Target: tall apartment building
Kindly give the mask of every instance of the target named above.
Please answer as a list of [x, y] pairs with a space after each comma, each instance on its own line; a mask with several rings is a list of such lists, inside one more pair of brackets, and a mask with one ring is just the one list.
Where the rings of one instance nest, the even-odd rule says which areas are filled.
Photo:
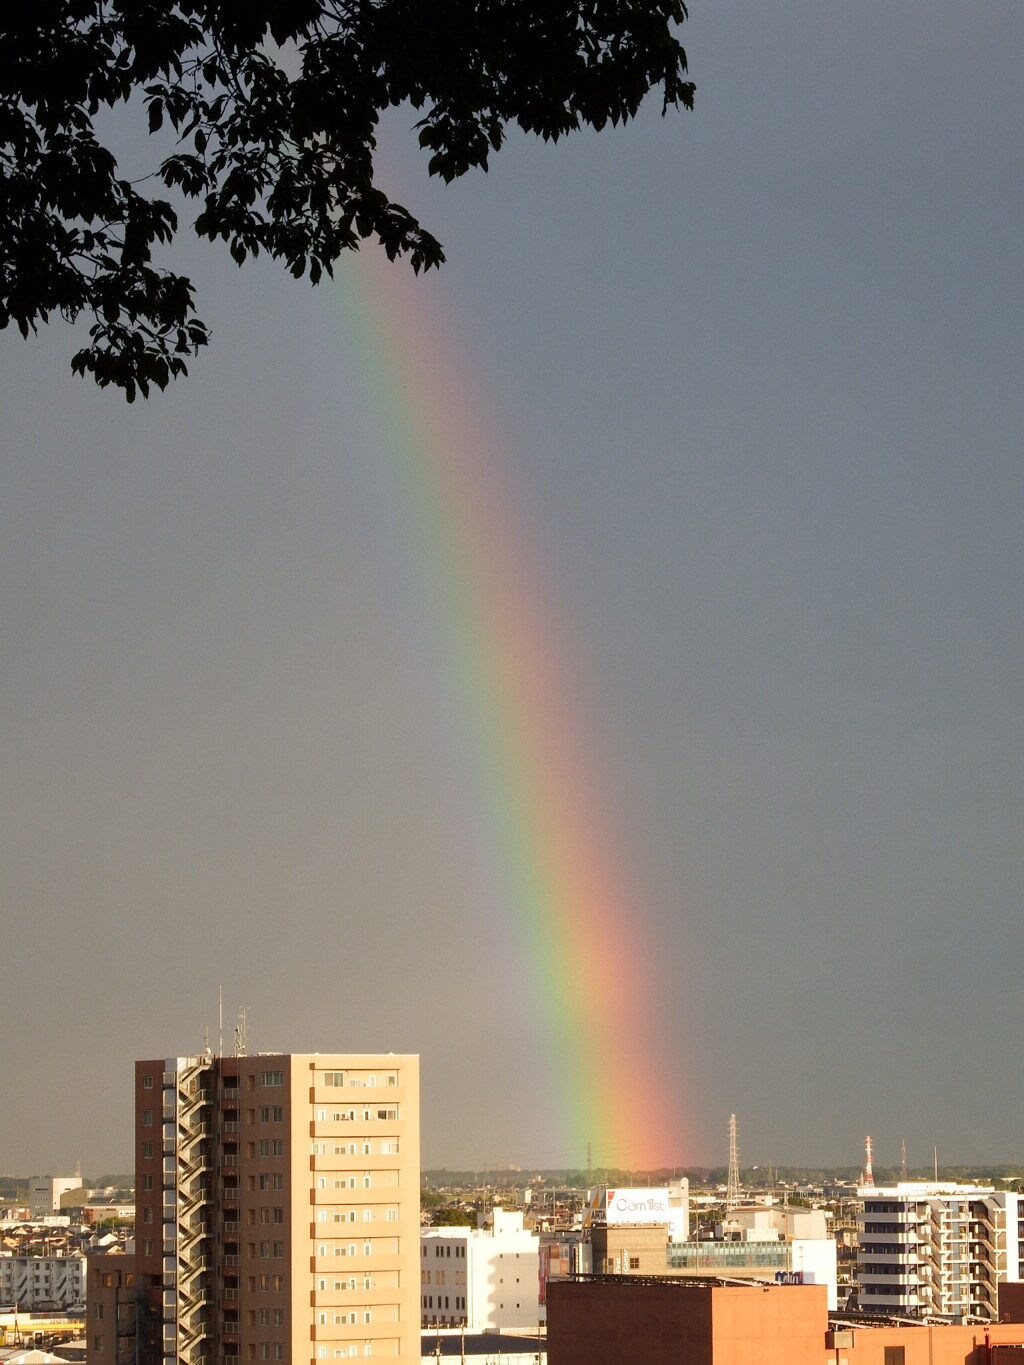
[[1002, 1281], [1020, 1281], [1024, 1257], [1024, 1196], [986, 1186], [962, 1186], [950, 1183], [903, 1182], [891, 1187], [866, 1187], [857, 1191], [865, 1206], [858, 1220], [859, 1243], [857, 1260], [858, 1306], [862, 1311], [953, 1320], [969, 1317], [997, 1321], [997, 1284]]
[[419, 1363], [419, 1124], [418, 1057], [393, 1055], [273, 1054], [222, 1057], [206, 1054], [136, 1063], [136, 1312], [121, 1314], [89, 1356], [91, 1365], [111, 1365], [130, 1356], [129, 1335], [136, 1341], [138, 1365], [212, 1365], [235, 1360], [314, 1365], [321, 1361], [380, 1356]]

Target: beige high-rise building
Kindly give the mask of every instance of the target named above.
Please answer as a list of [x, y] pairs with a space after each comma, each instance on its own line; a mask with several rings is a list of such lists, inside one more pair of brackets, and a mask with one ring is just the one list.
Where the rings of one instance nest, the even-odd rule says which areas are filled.
[[221, 1057], [209, 1054], [136, 1063], [136, 1300], [113, 1311], [114, 1322], [92, 1325], [90, 1361], [102, 1365], [130, 1358], [137, 1344], [138, 1365], [211, 1365], [225, 1361], [281, 1361], [296, 1365], [372, 1356], [419, 1363], [419, 1120], [418, 1057], [393, 1055], [277, 1054]]

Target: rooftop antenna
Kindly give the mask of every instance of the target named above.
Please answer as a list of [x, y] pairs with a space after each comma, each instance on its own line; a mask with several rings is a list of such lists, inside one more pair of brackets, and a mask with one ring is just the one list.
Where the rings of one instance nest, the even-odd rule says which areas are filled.
[[907, 1166], [906, 1143], [904, 1138], [901, 1142], [900, 1180], [905, 1182], [907, 1179]]
[[210, 1056], [209, 1035], [209, 1027], [205, 1022], [202, 1027], [203, 1039], [203, 1052], [205, 1056]]
[[219, 984], [218, 991], [218, 1055], [223, 1057], [223, 986]]
[[865, 1137], [865, 1163], [863, 1175], [863, 1186], [870, 1188], [874, 1188], [874, 1183], [872, 1161], [873, 1150], [871, 1136]]
[[938, 1183], [937, 1144], [933, 1148], [933, 1161], [934, 1181]]
[[729, 1156], [726, 1195], [726, 1211], [730, 1212], [736, 1208], [740, 1202], [739, 1160], [737, 1137], [737, 1123], [736, 1116], [733, 1112], [728, 1119]]
[[235, 1055], [241, 1057], [248, 1056], [247, 1007], [241, 1006], [238, 1012], [238, 1021], [235, 1027]]

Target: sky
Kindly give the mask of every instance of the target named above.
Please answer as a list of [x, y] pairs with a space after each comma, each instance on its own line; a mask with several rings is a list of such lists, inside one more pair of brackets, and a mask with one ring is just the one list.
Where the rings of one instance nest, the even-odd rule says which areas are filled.
[[[1021, 255], [1024, 8], [1016, 1], [694, 2], [684, 32], [698, 107], [661, 118], [655, 100], [632, 125], [547, 146], [513, 134], [489, 171], [448, 187], [429, 181], [405, 110], [389, 120], [380, 142], [383, 183], [444, 241], [449, 264], [427, 279], [371, 261], [341, 263], [338, 282], [312, 290], [264, 261], [238, 271], [223, 251], [183, 245], [214, 340], [185, 381], [133, 407], [69, 373], [75, 336], [59, 323], [29, 342], [0, 336], [0, 896], [4, 927], [0, 1173], [129, 1170], [132, 1060], [218, 1048], [218, 992], [223, 992], [225, 1051], [244, 1006], [250, 1050], [420, 1052], [424, 1166], [576, 1165], [641, 1163], [652, 1124], [674, 1135], [673, 1165], [724, 1165], [729, 1113], [737, 1113], [742, 1163], [855, 1165], [871, 1133], [876, 1164], [963, 1163], [1023, 1159], [1017, 1035], [1024, 865]], [[616, 886], [601, 915], [531, 900], [520, 849], [582, 829], [577, 875]], [[521, 620], [536, 624], [542, 696], [518, 711], [499, 647]], [[635, 1058], [642, 1101], [599, 1067], [607, 1031]], [[584, 1089], [596, 1091], [588, 1120], [569, 1117]], [[542, 781], [515, 783], [530, 750]]]

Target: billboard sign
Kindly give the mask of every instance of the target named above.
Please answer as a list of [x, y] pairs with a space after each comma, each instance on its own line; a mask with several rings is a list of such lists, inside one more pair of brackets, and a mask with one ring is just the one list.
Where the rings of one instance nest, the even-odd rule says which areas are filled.
[[607, 1224], [667, 1224], [673, 1221], [669, 1208], [667, 1188], [627, 1188], [623, 1189], [609, 1189], [605, 1191], [605, 1219]]

